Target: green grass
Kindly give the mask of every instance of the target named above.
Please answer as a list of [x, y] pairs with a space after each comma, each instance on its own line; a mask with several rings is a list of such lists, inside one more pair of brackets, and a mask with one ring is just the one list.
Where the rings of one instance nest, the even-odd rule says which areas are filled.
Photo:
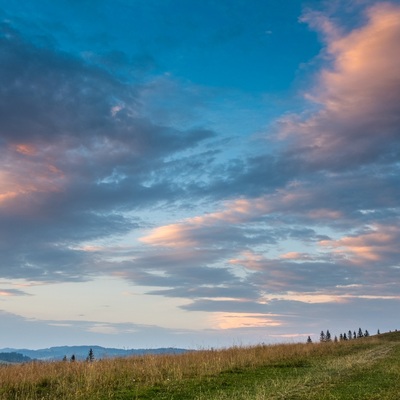
[[134, 357], [126, 359], [103, 360], [92, 363], [38, 363], [0, 367], [0, 399], [66, 399], [104, 400], [109, 399], [125, 400], [130, 399], [151, 400], [156, 399], [183, 400], [187, 399], [202, 400], [289, 399], [326, 400], [336, 399], [351, 400], [398, 400], [400, 391], [400, 331], [366, 338], [336, 343], [298, 344], [245, 347], [194, 352], [181, 355]]

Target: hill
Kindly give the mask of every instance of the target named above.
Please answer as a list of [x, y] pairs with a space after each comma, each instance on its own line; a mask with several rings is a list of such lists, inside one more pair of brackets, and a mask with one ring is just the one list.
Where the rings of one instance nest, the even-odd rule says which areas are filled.
[[175, 348], [140, 349], [129, 349], [107, 348], [99, 346], [92, 346], [86, 345], [84, 346], [60, 346], [37, 350], [23, 349], [16, 349], [10, 348], [0, 349], [0, 351], [7, 354], [12, 353], [18, 353], [28, 358], [44, 361], [51, 361], [62, 360], [65, 356], [68, 360], [74, 355], [77, 360], [85, 360], [90, 349], [92, 349], [96, 359], [100, 359], [116, 357], [123, 357], [135, 355], [156, 354], [179, 354], [189, 351], [185, 349]]
[[393, 332], [348, 341], [323, 343], [268, 345], [188, 352], [177, 355], [148, 355], [136, 357], [115, 358], [92, 362], [60, 362], [23, 364], [0, 368], [0, 399], [25, 399], [58, 398], [79, 400], [132, 399], [150, 400], [159, 399], [182, 400], [192, 399], [203, 400], [265, 400], [269, 399], [324, 400], [332, 399], [347, 400], [395, 400], [399, 399], [400, 365], [400, 332]]
[[32, 359], [20, 353], [14, 352], [0, 352], [0, 363], [19, 363], [32, 361]]

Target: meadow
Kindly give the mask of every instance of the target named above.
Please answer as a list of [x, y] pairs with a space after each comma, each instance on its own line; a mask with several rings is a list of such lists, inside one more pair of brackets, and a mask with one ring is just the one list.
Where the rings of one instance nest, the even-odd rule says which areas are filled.
[[0, 366], [0, 399], [36, 400], [43, 399], [87, 400], [118, 399], [164, 399], [177, 400], [192, 399], [196, 400], [295, 399], [392, 400], [399, 399], [400, 387], [400, 332], [392, 332], [354, 340], [325, 343], [300, 343], [243, 347], [239, 346], [218, 350], [204, 350], [175, 355], [152, 355], [100, 360], [92, 362], [37, 362]]

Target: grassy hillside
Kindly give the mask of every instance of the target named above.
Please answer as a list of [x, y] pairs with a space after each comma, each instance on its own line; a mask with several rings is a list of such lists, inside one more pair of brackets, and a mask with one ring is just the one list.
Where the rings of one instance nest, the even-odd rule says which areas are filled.
[[92, 363], [74, 362], [32, 363], [0, 367], [0, 399], [97, 399], [175, 399], [218, 400], [249, 399], [316, 399], [398, 400], [400, 391], [400, 331], [365, 338], [337, 343], [295, 344], [247, 347], [236, 347], [218, 351], [212, 350], [188, 353], [181, 355], [161, 355], [97, 361]]

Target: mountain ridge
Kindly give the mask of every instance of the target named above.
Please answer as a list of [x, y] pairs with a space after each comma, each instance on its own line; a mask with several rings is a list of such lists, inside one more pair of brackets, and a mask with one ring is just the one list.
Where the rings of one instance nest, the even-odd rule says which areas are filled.
[[78, 345], [74, 346], [57, 346], [34, 350], [28, 349], [4, 348], [0, 349], [0, 353], [18, 353], [35, 360], [50, 361], [61, 360], [66, 357], [69, 360], [73, 355], [77, 361], [85, 360], [91, 348], [96, 359], [131, 356], [134, 355], [159, 354], [179, 354], [191, 351], [187, 349], [170, 347], [166, 348], [134, 349], [124, 349], [103, 347], [96, 345]]

